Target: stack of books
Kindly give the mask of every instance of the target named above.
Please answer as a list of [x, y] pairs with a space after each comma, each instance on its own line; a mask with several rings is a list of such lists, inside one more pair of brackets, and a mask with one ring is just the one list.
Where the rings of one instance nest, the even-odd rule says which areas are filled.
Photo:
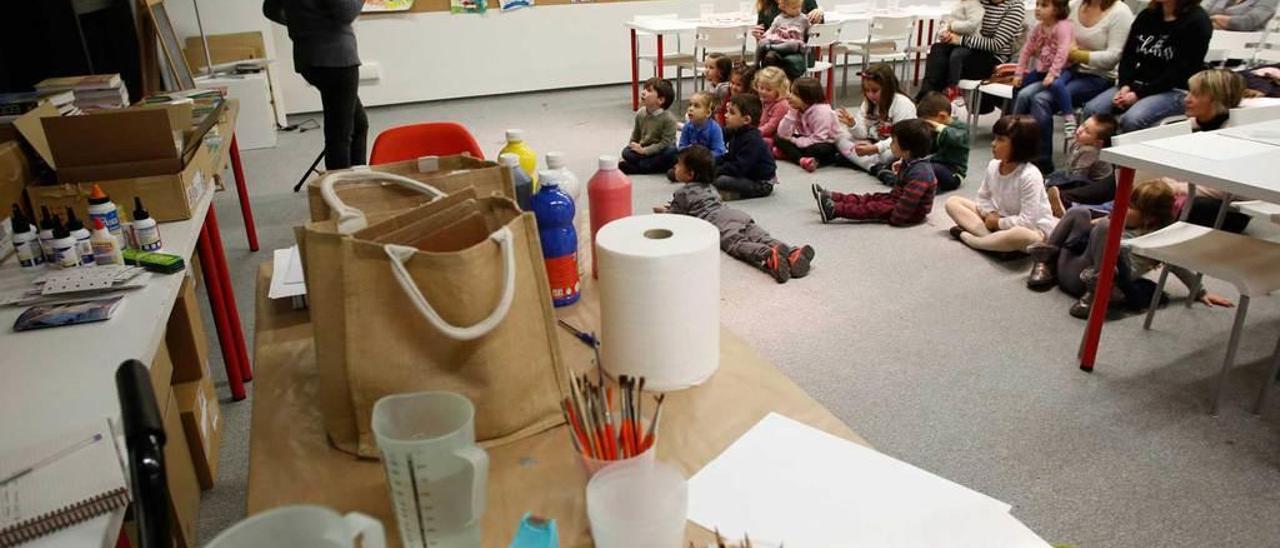
[[46, 102], [50, 103], [64, 116], [83, 114], [74, 103], [75, 97], [71, 91], [48, 93], [33, 91], [31, 92], [0, 93], [0, 123], [10, 123], [29, 111], [33, 110], [42, 103]]
[[62, 77], [46, 79], [35, 86], [38, 93], [61, 93], [71, 91], [74, 95], [74, 106], [83, 111], [124, 108], [129, 105], [128, 92], [119, 74], [102, 74], [94, 75]]

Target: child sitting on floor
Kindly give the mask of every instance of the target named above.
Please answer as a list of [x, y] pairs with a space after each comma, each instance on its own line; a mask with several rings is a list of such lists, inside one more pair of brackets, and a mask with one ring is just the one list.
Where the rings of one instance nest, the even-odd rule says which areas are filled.
[[676, 152], [678, 122], [669, 109], [674, 98], [674, 90], [669, 82], [655, 77], [646, 81], [640, 95], [642, 107], [636, 111], [634, 125], [629, 144], [622, 152], [619, 168], [623, 173], [632, 174], [664, 173], [674, 165]]
[[1100, 205], [1112, 201], [1115, 193], [1113, 165], [1100, 160], [1101, 150], [1109, 146], [1111, 137], [1115, 134], [1118, 124], [1114, 116], [1107, 114], [1094, 114], [1078, 127], [1073, 140], [1068, 146], [1068, 162], [1065, 167], [1051, 174], [1045, 184], [1054, 216], [1061, 218], [1067, 209], [1074, 204]]
[[[766, 67], [758, 71], [755, 76], [753, 86], [762, 103], [762, 112], [757, 126], [766, 143], [770, 146], [770, 150], [774, 151], [776, 134], [778, 127], [790, 109], [788, 98], [790, 83], [789, 79], [784, 71], [777, 67]], [[774, 152], [774, 157], [781, 159], [779, 152]]]
[[718, 189], [738, 198], [756, 198], [770, 195], [776, 183], [776, 164], [755, 123], [760, 116], [761, 104], [758, 97], [748, 92], [733, 97], [728, 108], [725, 130], [729, 139], [727, 153], [717, 159], [715, 185]]
[[755, 68], [748, 64], [739, 63], [735, 65], [731, 74], [730, 81], [730, 88], [731, 96], [743, 93], [753, 93], [754, 79], [757, 72]]
[[[718, 123], [710, 117], [714, 108], [712, 95], [707, 92], [697, 92], [690, 100], [687, 112], [687, 120], [681, 130], [677, 150], [683, 150], [691, 146], [700, 145], [710, 150], [715, 158], [721, 157], [726, 151], [723, 132]], [[674, 167], [666, 173], [668, 178], [672, 183], [676, 181]]]
[[944, 192], [957, 189], [963, 182], [966, 175], [969, 153], [969, 134], [967, 125], [951, 115], [951, 103], [943, 94], [936, 92], [929, 92], [921, 100], [916, 109], [917, 117], [928, 123], [934, 130], [934, 135], [929, 162], [937, 179], [939, 192]]
[[835, 163], [839, 155], [835, 143], [842, 130], [834, 112], [826, 101], [825, 92], [817, 79], [802, 76], [792, 84], [788, 100], [790, 108], [786, 116], [779, 125], [776, 136], [775, 144], [783, 158], [797, 163], [808, 172], [814, 172], [819, 166]]
[[882, 171], [887, 173], [881, 181], [893, 185], [891, 165], [896, 159], [890, 149], [890, 135], [892, 128], [897, 122], [916, 118], [916, 108], [910, 99], [899, 92], [900, 86], [892, 68], [885, 64], [879, 63], [869, 66], [861, 75], [864, 100], [854, 115], [842, 108], [837, 111], [841, 122], [850, 129], [837, 143], [837, 147], [842, 155], [856, 166], [878, 177]]
[[[1029, 246], [1027, 251], [1035, 261], [1026, 285], [1033, 290], [1047, 290], [1057, 285], [1065, 292], [1080, 299], [1069, 309], [1070, 316], [1088, 319], [1093, 301], [1093, 292], [1107, 239], [1110, 218], [1093, 219], [1089, 208], [1076, 207], [1068, 211], [1046, 241]], [[1136, 237], [1164, 228], [1174, 222], [1174, 190], [1162, 179], [1143, 181], [1133, 187], [1122, 239]], [[1160, 266], [1158, 262], [1128, 252], [1127, 247], [1122, 244], [1115, 277], [1115, 287], [1129, 308], [1136, 311], [1143, 310], [1152, 303], [1157, 284], [1143, 278], [1144, 274]], [[1210, 306], [1233, 306], [1228, 298], [1201, 289], [1192, 298]], [[1169, 270], [1189, 288], [1197, 285], [1195, 273], [1171, 264]]]
[[707, 85], [705, 90], [712, 94], [716, 107], [712, 114], [713, 119], [719, 124], [724, 125], [724, 109], [733, 93], [730, 82], [733, 69], [732, 59], [722, 53], [715, 52], [707, 55], [704, 65], [703, 75]]
[[949, 230], [952, 236], [974, 249], [999, 253], [1003, 256], [1024, 250], [1029, 245], [1043, 241], [1056, 225], [1057, 219], [1052, 216], [1041, 173], [1033, 164], [1038, 155], [1039, 135], [1038, 123], [1029, 115], [1011, 115], [1000, 118], [993, 127], [992, 160], [989, 164], [975, 201], [954, 195], [945, 202], [945, 210], [956, 224]]
[[811, 185], [823, 223], [827, 223], [836, 218], [886, 222], [894, 226], [906, 226], [923, 222], [931, 210], [937, 186], [934, 172], [927, 159], [931, 145], [932, 133], [926, 122], [913, 119], [899, 122], [893, 125], [891, 132], [891, 150], [896, 157], [900, 158], [898, 182], [890, 193], [846, 194], [827, 191], [817, 184]]
[[719, 229], [721, 250], [733, 257], [770, 274], [780, 284], [792, 278], [802, 278], [809, 273], [815, 253], [811, 246], [790, 247], [773, 238], [746, 213], [723, 204], [715, 187], [711, 184], [715, 173], [714, 161], [710, 152], [704, 147], [696, 145], [680, 151], [675, 169], [678, 182], [685, 183], [674, 194], [670, 204], [654, 208], [654, 212], [680, 214], [701, 218], [711, 223]]

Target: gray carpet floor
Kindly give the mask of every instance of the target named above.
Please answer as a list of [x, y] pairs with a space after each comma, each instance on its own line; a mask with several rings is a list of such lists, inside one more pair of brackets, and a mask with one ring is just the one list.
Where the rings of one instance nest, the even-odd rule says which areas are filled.
[[[949, 224], [939, 197], [927, 223], [907, 229], [876, 225], [821, 225], [808, 186], [815, 181], [838, 191], [883, 191], [869, 175], [842, 168], [826, 168], [809, 175], [794, 165], [779, 164], [780, 185], [772, 197], [734, 203], [784, 242], [812, 244], [818, 252], [812, 276], [783, 285], [722, 254], [722, 321], [879, 450], [1012, 504], [1014, 514], [1047, 540], [1089, 546], [1280, 546], [1280, 397], [1258, 418], [1249, 411], [1280, 329], [1280, 308], [1273, 298], [1255, 300], [1219, 417], [1208, 416], [1208, 401], [1225, 349], [1232, 311], [1180, 306], [1187, 290], [1171, 282], [1175, 305], [1160, 311], [1153, 331], [1142, 331], [1140, 316], [1108, 322], [1095, 373], [1079, 371], [1074, 358], [1084, 323], [1066, 315], [1072, 299], [1060, 292], [1032, 293], [1024, 287], [1028, 260], [1001, 262], [968, 249], [945, 234]], [[561, 150], [581, 180], [592, 175], [598, 155], [618, 153], [630, 132], [629, 89], [608, 87], [370, 109], [371, 138], [387, 127], [422, 121], [453, 120], [467, 124], [490, 156], [502, 146], [504, 128], [523, 127], [535, 151]], [[307, 220], [306, 198], [289, 190], [321, 148], [322, 131], [281, 134], [277, 148], [243, 153], [263, 251], [248, 252], [234, 194], [222, 192], [216, 200], [246, 335], [253, 333], [253, 286], [258, 263], [270, 260], [270, 250], [293, 245], [292, 227]], [[198, 529], [204, 541], [244, 516], [251, 399], [233, 404], [224, 399], [225, 428], [219, 484], [204, 496]], [[659, 176], [634, 176], [634, 209], [641, 212], [668, 199], [674, 187]], [[970, 157], [970, 173], [980, 173], [990, 159], [990, 117], [984, 119]], [[1236, 298], [1229, 285], [1210, 279], [1208, 288]], [[972, 179], [956, 193], [972, 197], [979, 183]]]

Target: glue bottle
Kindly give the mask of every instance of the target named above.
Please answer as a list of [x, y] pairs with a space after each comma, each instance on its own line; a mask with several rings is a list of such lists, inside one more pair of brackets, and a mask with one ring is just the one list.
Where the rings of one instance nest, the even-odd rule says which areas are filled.
[[76, 251], [80, 262], [80, 266], [91, 267], [96, 265], [91, 243], [91, 232], [85, 228], [82, 221], [77, 218], [73, 208], [66, 206], [67, 222], [66, 226], [72, 237], [76, 242]]
[[599, 161], [599, 171], [588, 181], [587, 190], [589, 195], [592, 242], [592, 257], [593, 277], [598, 277], [598, 268], [596, 260], [595, 237], [600, 229], [611, 221], [632, 215], [631, 180], [618, 169], [618, 158], [613, 156], [600, 156]]
[[92, 221], [95, 228], [91, 236], [91, 241], [96, 265], [119, 265], [124, 264], [123, 255], [118, 239], [108, 231], [101, 218], [93, 218]]
[[557, 307], [571, 305], [580, 298], [580, 280], [577, 264], [577, 236], [573, 225], [574, 205], [572, 198], [559, 188], [559, 174], [552, 171], [543, 171], [540, 176], [541, 188], [533, 197], [533, 209], [537, 222], [553, 303]]
[[55, 267], [64, 269], [75, 268], [79, 266], [80, 258], [77, 251], [76, 240], [71, 236], [70, 231], [59, 222], [56, 222], [53, 231], [53, 238], [51, 242]]
[[574, 226], [578, 239], [578, 270], [580, 279], [586, 276], [586, 254], [590, 249], [590, 217], [588, 205], [588, 201], [584, 199], [583, 186], [577, 177], [566, 167], [563, 152], [548, 152], [545, 159], [548, 168], [559, 176], [561, 190], [571, 197], [575, 206], [574, 221]]
[[532, 179], [533, 185], [533, 192], [537, 191], [538, 178], [537, 167], [537, 155], [524, 141], [524, 131], [520, 129], [510, 129], [506, 130], [507, 143], [499, 153], [499, 158], [503, 154], [513, 153], [519, 158], [520, 165], [528, 176]]
[[39, 233], [39, 242], [44, 258], [44, 262], [50, 267], [56, 267], [56, 260], [53, 254], [52, 245], [52, 241], [54, 238], [53, 232], [55, 221], [47, 206], [42, 206]]
[[25, 268], [39, 266], [44, 263], [44, 253], [40, 244], [37, 230], [32, 226], [19, 207], [15, 203], [12, 207], [11, 223], [13, 234], [13, 242], [20, 266]]
[[532, 211], [531, 198], [534, 186], [533, 181], [528, 174], [520, 165], [519, 157], [512, 153], [504, 153], [499, 156], [499, 164], [505, 168], [510, 170], [515, 190], [517, 204], [524, 211]]
[[125, 239], [119, 217], [118, 208], [102, 190], [98, 184], [94, 184], [88, 200], [89, 204], [88, 210], [90, 219], [100, 219], [111, 235], [117, 239], [118, 246], [123, 250]]
[[163, 247], [157, 223], [143, 206], [140, 197], [135, 196], [134, 203], [132, 229], [137, 248], [143, 251], [156, 251]]

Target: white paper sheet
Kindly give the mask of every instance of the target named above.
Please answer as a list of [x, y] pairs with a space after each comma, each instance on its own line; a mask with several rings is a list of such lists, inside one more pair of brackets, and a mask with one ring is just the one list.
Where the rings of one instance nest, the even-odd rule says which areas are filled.
[[273, 274], [268, 294], [269, 299], [278, 299], [292, 297], [306, 294], [306, 288], [303, 274], [300, 253], [296, 245], [286, 249], [279, 249], [274, 251], [273, 258]]
[[[754, 538], [777, 539], [789, 546], [866, 546], [870, 547], [961, 546], [1045, 546], [1008, 515], [1009, 505], [873, 450], [826, 433], [775, 413], [767, 416], [689, 480], [689, 518], [703, 527], [720, 530], [727, 538], [740, 538], [747, 532]], [[992, 544], [990, 539], [1007, 537], [1011, 541]], [[974, 544], [956, 542], [967, 538], [976, 539]]]
[[1217, 160], [1223, 160], [1239, 158], [1261, 154], [1275, 154], [1276, 147], [1258, 142], [1211, 133], [1196, 133], [1192, 134], [1155, 140], [1146, 143], [1152, 146], [1180, 154], [1184, 154], [1206, 159]]

